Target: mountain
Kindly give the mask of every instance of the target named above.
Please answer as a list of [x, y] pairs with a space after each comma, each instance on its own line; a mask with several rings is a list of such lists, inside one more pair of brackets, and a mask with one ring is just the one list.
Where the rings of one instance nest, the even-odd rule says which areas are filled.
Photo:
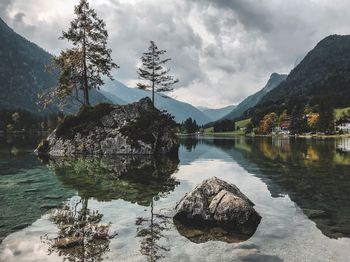
[[273, 90], [268, 93], [259, 103], [259, 105], [268, 104], [281, 104], [288, 101], [301, 100], [305, 103], [318, 100], [326, 97], [332, 99], [336, 106], [343, 107], [350, 106], [350, 35], [331, 35], [320, 41], [290, 73], [285, 81], [280, 84]]
[[[29, 41], [15, 32], [0, 18], [0, 109], [16, 109], [20, 108], [37, 113], [43, 109], [37, 105], [38, 101], [38, 95], [44, 91], [57, 85], [58, 73], [48, 73], [47, 67], [51, 62], [53, 56], [35, 44]], [[91, 104], [96, 104], [102, 102], [112, 102], [118, 104], [124, 104], [136, 101], [146, 96], [150, 96], [150, 92], [127, 87], [119, 82], [106, 81], [105, 87], [98, 91], [93, 89], [90, 93], [90, 100]], [[190, 116], [200, 124], [204, 124], [211, 121], [206, 115], [196, 108], [186, 103], [181, 102], [166, 96], [157, 94], [156, 99], [156, 106], [161, 109], [164, 109], [173, 114], [178, 122], [183, 121]], [[78, 103], [74, 103], [63, 110], [68, 113], [72, 113], [78, 109], [80, 105]], [[50, 111], [57, 111], [58, 107], [54, 105], [50, 107]]]
[[217, 109], [213, 109], [202, 107], [196, 107], [199, 109], [207, 116], [208, 116], [211, 121], [215, 121], [222, 118], [223, 117], [233, 110], [234, 110], [236, 106], [235, 105], [232, 105]]
[[272, 73], [267, 83], [261, 90], [250, 96], [245, 99], [239, 104], [229, 113], [221, 118], [224, 119], [228, 119], [233, 120], [238, 118], [241, 117], [244, 112], [250, 108], [251, 108], [258, 104], [260, 101], [264, 96], [275, 88], [287, 78], [287, 75], [282, 74]]
[[32, 43], [16, 33], [0, 18], [0, 89], [0, 108], [12, 108], [19, 107], [31, 111], [38, 111], [39, 109], [36, 104], [37, 100], [37, 94], [50, 87], [54, 86], [57, 81], [57, 75], [47, 73], [46, 66], [51, 62], [51, 55], [33, 43]]
[[[156, 93], [155, 98], [155, 106], [159, 109], [165, 110], [174, 116], [175, 116], [175, 120], [179, 123], [186, 120], [189, 116], [201, 125], [211, 121], [210, 120], [209, 117], [199, 110], [193, 106], [187, 103], [182, 102], [174, 99], [163, 94]], [[116, 81], [106, 81], [105, 85], [100, 90], [102, 94], [115, 103], [129, 103], [137, 101], [146, 96], [151, 97], [151, 92], [142, 90], [135, 88], [130, 88], [126, 86], [120, 82], [115, 80]]]
[[[104, 94], [100, 92], [95, 89], [91, 89], [89, 93], [89, 98], [91, 106], [92, 105], [96, 105], [100, 103], [113, 103], [112, 100], [107, 98]], [[82, 104], [79, 102], [75, 101], [71, 101], [69, 104], [62, 109], [64, 113], [69, 114], [73, 114], [77, 112], [81, 106]], [[83, 96], [83, 92], [80, 92], [79, 90], [80, 95], [79, 96], [81, 99]], [[58, 110], [58, 108], [54, 106], [54, 110]], [[122, 102], [119, 104], [123, 104]]]
[[108, 97], [111, 102], [115, 104], [122, 105], [124, 105], [128, 103], [129, 102], [127, 102], [113, 94], [107, 91], [101, 89], [97, 91], [102, 95], [107, 98]]
[[[27, 40], [15, 32], [0, 18], [0, 108], [5, 109], [14, 109], [21, 108], [36, 113], [43, 109], [37, 105], [38, 99], [38, 94], [42, 93], [46, 89], [54, 87], [57, 83], [58, 76], [57, 73], [48, 73], [47, 67], [51, 62], [53, 56], [35, 44]], [[91, 96], [91, 101], [93, 105], [99, 102], [109, 102], [102, 94], [92, 89]], [[70, 106], [66, 111], [71, 112], [79, 108], [78, 103]], [[52, 106], [50, 111], [55, 111], [59, 108]]]

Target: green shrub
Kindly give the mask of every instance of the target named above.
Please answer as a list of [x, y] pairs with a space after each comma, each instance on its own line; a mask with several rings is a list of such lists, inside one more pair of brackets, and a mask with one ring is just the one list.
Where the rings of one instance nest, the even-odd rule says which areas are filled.
[[157, 110], [153, 110], [152, 112], [148, 112], [142, 111], [140, 117], [135, 120], [136, 121], [131, 121], [126, 125], [120, 129], [121, 133], [128, 138], [128, 143], [132, 145], [135, 148], [139, 148], [139, 144], [138, 141], [141, 140], [147, 143], [151, 143], [151, 144], [155, 142], [156, 137], [153, 136], [154, 133], [159, 133], [166, 127], [174, 129], [178, 126], [171, 115], [164, 112], [161, 112]]
[[73, 138], [76, 133], [87, 134], [94, 128], [98, 126], [103, 126], [100, 120], [102, 116], [109, 114], [113, 110], [113, 106], [110, 104], [103, 103], [97, 105], [93, 107], [89, 106], [83, 106], [79, 112], [75, 115], [70, 115], [65, 117], [63, 121], [58, 126], [56, 132], [57, 137]]

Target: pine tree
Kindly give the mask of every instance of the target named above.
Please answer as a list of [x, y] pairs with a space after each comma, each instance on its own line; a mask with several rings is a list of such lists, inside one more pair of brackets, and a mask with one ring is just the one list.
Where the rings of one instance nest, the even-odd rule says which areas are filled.
[[190, 116], [189, 119], [188, 117], [182, 125], [183, 129], [183, 130], [185, 133], [190, 134], [197, 132], [199, 130], [199, 126], [197, 125], [196, 120], [192, 120], [192, 119]]
[[[60, 39], [65, 39], [72, 43], [73, 47], [62, 51], [59, 56], [54, 58], [54, 64], [59, 67], [60, 72], [59, 83], [58, 87], [53, 90], [50, 99], [63, 100], [68, 97], [74, 97], [80, 102], [85, 105], [89, 105], [89, 91], [93, 88], [99, 89], [104, 83], [101, 77], [106, 76], [113, 80], [113, 78], [110, 72], [113, 68], [120, 68], [117, 64], [112, 61], [111, 54], [112, 50], [107, 48], [108, 31], [106, 30], [104, 21], [98, 17], [95, 11], [91, 9], [87, 0], [80, 0], [80, 3], [75, 8], [74, 12], [76, 16], [67, 32], [64, 31]], [[84, 97], [83, 102], [78, 98], [82, 90]]]
[[327, 99], [325, 99], [321, 101], [319, 105], [319, 112], [318, 129], [319, 131], [327, 133], [332, 133], [334, 130], [334, 109], [333, 105], [331, 101]]
[[[165, 92], [173, 90], [173, 85], [177, 83], [179, 80], [168, 74], [170, 71], [170, 69], [163, 66], [172, 59], [169, 58], [163, 59], [160, 57], [165, 54], [167, 50], [159, 50], [154, 41], [151, 41], [147, 52], [145, 52], [141, 58], [142, 65], [139, 67], [137, 72], [139, 76], [139, 79], [144, 80], [142, 83], [138, 83], [137, 85], [141, 90], [152, 89], [152, 102], [154, 107], [154, 96], [155, 92]], [[149, 83], [145, 83], [145, 81]]]
[[300, 134], [307, 131], [308, 127], [307, 123], [307, 119], [304, 113], [304, 107], [302, 103], [300, 102], [296, 102], [291, 114], [291, 119], [290, 130], [291, 134]]

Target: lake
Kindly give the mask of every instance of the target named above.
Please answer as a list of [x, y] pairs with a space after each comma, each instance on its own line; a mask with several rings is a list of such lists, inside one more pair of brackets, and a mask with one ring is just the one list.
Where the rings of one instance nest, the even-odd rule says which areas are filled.
[[[279, 138], [224, 138], [188, 137], [182, 138], [178, 157], [163, 158], [117, 156], [113, 157], [88, 157], [40, 159], [32, 152], [40, 138], [20, 136], [16, 137], [0, 137], [0, 242], [0, 261], [202, 261], [350, 261], [350, 139], [343, 138], [318, 140], [314, 139]], [[230, 242], [220, 238], [202, 236], [198, 241], [198, 231], [181, 227], [173, 221], [174, 207], [181, 198], [203, 180], [214, 176], [234, 184], [255, 203], [255, 209], [263, 217], [253, 236], [246, 240]], [[55, 239], [59, 237], [72, 237], [83, 230], [85, 235], [80, 245], [73, 245], [68, 248], [61, 248]], [[94, 237], [102, 230], [108, 230], [109, 238]]]

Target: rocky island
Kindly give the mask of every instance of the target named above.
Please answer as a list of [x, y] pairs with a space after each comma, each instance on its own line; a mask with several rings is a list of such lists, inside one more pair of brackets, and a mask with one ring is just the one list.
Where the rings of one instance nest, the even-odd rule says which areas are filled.
[[116, 155], [120, 154], [141, 155], [172, 154], [178, 151], [179, 143], [175, 133], [176, 123], [171, 116], [155, 108], [150, 99], [146, 97], [137, 102], [125, 105], [100, 104], [93, 107], [84, 107], [75, 115], [66, 116], [62, 123], [44, 140], [41, 143], [35, 151], [39, 154], [47, 154], [52, 156], [93, 155]]

